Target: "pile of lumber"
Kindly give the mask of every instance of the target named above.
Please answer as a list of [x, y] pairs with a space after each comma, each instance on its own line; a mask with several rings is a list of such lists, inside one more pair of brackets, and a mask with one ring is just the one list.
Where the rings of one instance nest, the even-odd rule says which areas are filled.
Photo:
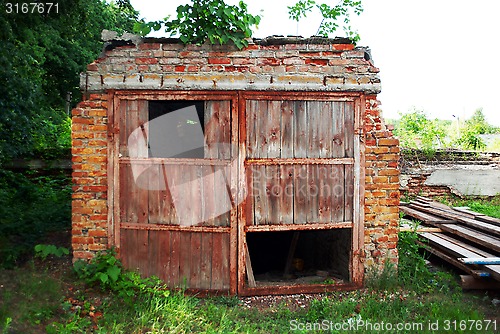
[[453, 208], [424, 197], [418, 197], [409, 203], [402, 203], [400, 210], [405, 216], [418, 220], [422, 224], [417, 231], [428, 251], [471, 275], [462, 277], [462, 287], [467, 288], [495, 288], [500, 286], [500, 219], [491, 217], [472, 211], [467, 208]]

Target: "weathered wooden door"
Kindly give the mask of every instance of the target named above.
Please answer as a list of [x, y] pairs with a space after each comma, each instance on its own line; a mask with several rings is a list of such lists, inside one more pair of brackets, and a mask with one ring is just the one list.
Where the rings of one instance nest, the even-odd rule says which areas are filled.
[[110, 174], [113, 181], [110, 193], [113, 205], [114, 243], [125, 266], [147, 276], [157, 275], [171, 287], [186, 287], [191, 290], [200, 290], [236, 292], [236, 204], [233, 197], [237, 181], [238, 157], [237, 150], [238, 120], [236, 95], [188, 92], [173, 92], [166, 94], [142, 94], [131, 92], [115, 93], [113, 111], [110, 121], [113, 127], [110, 150]]
[[[347, 231], [347, 257], [344, 270], [348, 273], [349, 284], [360, 284], [362, 276], [359, 252], [363, 238], [361, 199], [363, 195], [360, 185], [363, 176], [360, 167], [362, 160], [362, 149], [359, 137], [361, 96], [356, 94], [277, 93], [248, 93], [240, 94], [240, 140], [243, 152], [247, 185], [249, 194], [239, 215], [239, 267], [238, 292], [244, 294], [275, 293], [297, 291], [314, 291], [313, 287], [249, 287], [246, 282], [248, 259], [246, 246], [247, 234], [254, 232], [332, 230], [337, 229]], [[321, 291], [326, 287], [318, 286], [316, 290]]]

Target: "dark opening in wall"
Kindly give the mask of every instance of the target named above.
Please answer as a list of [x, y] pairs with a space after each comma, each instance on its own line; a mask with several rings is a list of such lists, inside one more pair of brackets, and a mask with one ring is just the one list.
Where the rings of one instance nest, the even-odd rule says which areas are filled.
[[148, 120], [149, 127], [148, 146], [150, 158], [204, 158], [204, 144], [205, 122], [204, 115], [205, 105], [205, 101], [149, 101], [149, 111]]
[[[349, 273], [350, 253], [352, 238], [350, 229], [337, 229], [333, 230], [305, 231], [263, 232], [247, 232], [247, 242], [254, 275], [258, 286], [277, 285], [284, 281], [287, 285], [302, 284], [346, 283], [350, 281]], [[286, 271], [287, 261], [289, 269]]]

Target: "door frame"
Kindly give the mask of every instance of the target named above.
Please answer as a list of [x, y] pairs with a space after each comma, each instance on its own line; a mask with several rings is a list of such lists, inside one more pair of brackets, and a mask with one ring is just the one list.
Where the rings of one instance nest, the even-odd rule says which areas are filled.
[[[246, 100], [272, 100], [323, 101], [354, 102], [354, 131], [353, 138], [354, 142], [353, 163], [354, 190], [353, 203], [353, 216], [349, 271], [350, 275], [350, 282], [345, 284], [331, 285], [324, 284], [271, 287], [248, 287], [245, 281], [247, 276], [246, 268], [247, 264], [246, 253], [247, 253], [246, 236], [248, 231], [247, 224], [250, 218], [251, 204], [249, 197], [252, 192], [250, 173], [243, 171], [246, 184], [247, 195], [239, 207], [238, 214], [238, 295], [260, 295], [275, 294], [312, 293], [337, 290], [345, 290], [356, 289], [362, 286], [364, 275], [363, 259], [364, 255], [364, 192], [365, 177], [364, 168], [365, 161], [364, 150], [365, 152], [362, 113], [365, 103], [365, 96], [361, 93], [311, 92], [274, 92], [247, 91], [239, 93], [239, 150], [240, 166], [246, 166], [246, 139], [247, 135], [246, 114]], [[322, 227], [314, 226], [309, 229], [326, 229], [342, 227], [348, 227], [340, 225], [334, 226], [326, 224]], [[278, 224], [277, 228], [273, 226], [275, 231], [292, 230]], [[300, 229], [308, 229], [303, 225]], [[325, 159], [329, 160], [343, 160], [341, 159]], [[244, 180], [239, 179], [240, 183]]]
[[[119, 155], [120, 135], [120, 112], [120, 101], [125, 100], [199, 100], [227, 100], [231, 101], [231, 150], [232, 160], [239, 161], [238, 142], [238, 132], [239, 128], [238, 121], [238, 96], [236, 92], [200, 91], [163, 91], [121, 90], [109, 90], [108, 95], [108, 113], [108, 167], [107, 171], [108, 185], [108, 246], [116, 249], [119, 258], [121, 254], [120, 235], [121, 226], [120, 221], [120, 184], [119, 169], [120, 159]], [[229, 233], [229, 291], [211, 291], [215, 293], [229, 293], [233, 295], [237, 293], [237, 206], [233, 206], [230, 213], [230, 224], [229, 228], [217, 227], [192, 227], [165, 225], [155, 226], [153, 230], [163, 230], [193, 232], [212, 232]], [[239, 170], [231, 173], [230, 188], [233, 193], [237, 187]], [[193, 293], [205, 293], [208, 291], [196, 289], [186, 289]], [[189, 163], [189, 159], [182, 159], [182, 163]]]

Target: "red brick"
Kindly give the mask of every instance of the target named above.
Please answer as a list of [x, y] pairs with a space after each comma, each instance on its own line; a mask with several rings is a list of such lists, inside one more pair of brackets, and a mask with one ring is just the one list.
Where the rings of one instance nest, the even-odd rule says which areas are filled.
[[396, 176], [400, 175], [400, 171], [397, 169], [382, 169], [384, 170], [380, 170], [378, 173], [379, 176]]
[[226, 57], [220, 57], [216, 58], [209, 58], [208, 60], [208, 64], [212, 64], [216, 65], [218, 64], [222, 65], [227, 64], [231, 64], [231, 59]]
[[354, 44], [334, 44], [333, 46], [332, 44], [332, 49], [335, 50], [343, 51], [352, 50], [354, 49]]
[[156, 64], [158, 63], [158, 59], [156, 58], [136, 58], [135, 61], [136, 64], [141, 65], [149, 65]]
[[88, 235], [92, 237], [107, 237], [108, 235], [107, 231], [105, 230], [89, 230]]
[[263, 66], [268, 65], [274, 66], [279, 65], [281, 64], [281, 60], [276, 58], [262, 58], [257, 60], [257, 65]]
[[94, 238], [92, 237], [83, 237], [73, 236], [72, 239], [72, 243], [75, 244], [93, 244], [94, 242]]
[[98, 71], [98, 65], [94, 62], [88, 65], [87, 66], [87, 71]]
[[179, 66], [175, 66], [175, 72], [185, 72], [186, 68], [186, 66], [182, 65], [177, 65]]
[[399, 140], [394, 138], [382, 138], [378, 140], [378, 144], [381, 146], [398, 146], [399, 144]]
[[314, 59], [307, 59], [305, 60], [305, 64], [309, 64], [316, 65], [324, 66], [328, 65], [329, 61], [328, 59], [316, 59], [312, 58]]
[[159, 43], [143, 43], [139, 45], [139, 49], [142, 50], [157, 50], [161, 49], [161, 44]]

